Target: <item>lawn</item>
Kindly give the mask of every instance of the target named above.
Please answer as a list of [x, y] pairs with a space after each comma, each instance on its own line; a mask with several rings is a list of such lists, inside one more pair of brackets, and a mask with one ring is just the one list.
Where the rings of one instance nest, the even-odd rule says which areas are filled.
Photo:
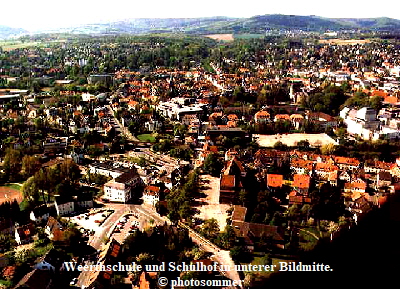
[[4, 187], [8, 187], [13, 189], [21, 191], [22, 185], [20, 184], [5, 184]]
[[39, 42], [30, 42], [12, 41], [4, 41], [0, 42], [0, 47], [2, 47], [2, 49], [6, 51], [10, 51], [15, 49], [19, 49], [26, 48], [34, 46], [43, 46], [43, 44]]
[[141, 135], [137, 135], [137, 137], [140, 141], [145, 142], [155, 142], [155, 137], [151, 134], [139, 134]]
[[234, 38], [237, 39], [257, 39], [265, 37], [265, 34], [256, 34], [245, 33], [241, 34], [234, 34]]
[[[263, 278], [268, 278], [272, 273], [276, 272], [280, 269], [280, 265], [279, 262], [288, 262], [293, 261], [295, 260], [291, 260], [276, 258], [272, 258], [272, 265], [276, 265], [276, 268], [275, 266], [274, 271], [262, 271], [252, 272], [256, 275]], [[254, 257], [253, 261], [250, 263], [253, 265], [264, 265], [262, 258], [263, 257]]]

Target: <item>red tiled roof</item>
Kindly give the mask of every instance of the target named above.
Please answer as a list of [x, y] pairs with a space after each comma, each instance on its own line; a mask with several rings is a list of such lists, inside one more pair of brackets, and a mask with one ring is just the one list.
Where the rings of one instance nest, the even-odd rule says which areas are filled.
[[151, 195], [158, 195], [160, 190], [160, 188], [155, 186], [147, 186], [144, 191], [144, 194]]
[[236, 181], [235, 180], [236, 177], [233, 175], [222, 175], [221, 178], [221, 188], [234, 188], [235, 186]]
[[293, 186], [299, 188], [304, 189], [308, 189], [310, 185], [310, 176], [306, 175], [295, 174], [293, 177], [294, 181], [293, 182]]
[[277, 174], [268, 174], [267, 177], [267, 185], [271, 187], [281, 187], [283, 183], [283, 175]]
[[335, 162], [339, 164], [343, 164], [357, 166], [361, 163], [355, 158], [340, 157], [336, 156], [337, 157], [334, 157]]

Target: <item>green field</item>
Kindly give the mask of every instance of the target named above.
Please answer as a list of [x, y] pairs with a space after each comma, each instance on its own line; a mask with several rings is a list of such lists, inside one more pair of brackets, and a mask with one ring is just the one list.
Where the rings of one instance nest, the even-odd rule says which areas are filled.
[[12, 41], [0, 41], [0, 48], [1, 46], [3, 50], [7, 51], [24, 48], [36, 46], [43, 46], [43, 43], [37, 42], [30, 42]]
[[2, 186], [12, 188], [16, 190], [21, 191], [22, 185], [16, 184], [6, 184]]
[[255, 34], [246, 33], [242, 34], [234, 34], [234, 39], [248, 39], [261, 38], [265, 37], [265, 34]]
[[145, 142], [155, 142], [155, 137], [151, 134], [140, 134], [142, 135], [137, 135], [137, 137], [140, 141]]

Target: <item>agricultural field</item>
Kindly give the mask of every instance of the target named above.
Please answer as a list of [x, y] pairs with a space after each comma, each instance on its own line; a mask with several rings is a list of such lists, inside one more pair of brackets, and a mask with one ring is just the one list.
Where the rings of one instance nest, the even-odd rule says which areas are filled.
[[370, 43], [371, 41], [372, 40], [364, 39], [365, 40], [359, 39], [347, 39], [349, 40], [341, 39], [323, 39], [318, 41], [323, 44], [347, 45], [351, 45], [362, 44]]
[[211, 34], [207, 35], [204, 35], [204, 36], [215, 40], [222, 41], [234, 41], [234, 39], [233, 34]]

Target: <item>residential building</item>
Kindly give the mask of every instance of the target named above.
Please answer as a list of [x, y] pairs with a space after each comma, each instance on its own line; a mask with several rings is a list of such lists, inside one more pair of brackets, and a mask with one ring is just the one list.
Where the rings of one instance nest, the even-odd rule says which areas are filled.
[[153, 185], [145, 187], [143, 194], [143, 202], [152, 206], [156, 206], [155, 205], [160, 199], [160, 188], [156, 186], [151, 186]]

